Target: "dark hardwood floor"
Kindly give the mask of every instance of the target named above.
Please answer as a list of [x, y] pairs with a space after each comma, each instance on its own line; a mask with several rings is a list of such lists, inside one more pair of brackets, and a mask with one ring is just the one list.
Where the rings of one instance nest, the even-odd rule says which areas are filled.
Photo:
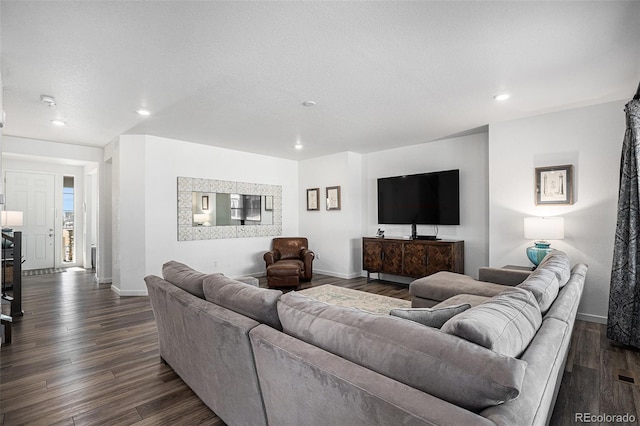
[[[96, 285], [90, 272], [66, 272], [23, 278], [23, 306], [25, 314], [13, 324], [13, 344], [3, 344], [0, 351], [0, 425], [42, 424], [47, 425], [123, 424], [127, 425], [198, 424], [221, 425], [225, 424], [202, 403], [169, 367], [160, 363], [155, 324], [148, 297], [120, 298], [110, 290], [110, 285]], [[637, 414], [640, 404], [640, 352], [613, 346], [606, 338], [603, 325], [577, 321], [574, 332], [572, 346], [551, 425], [575, 425], [575, 413]], [[347, 280], [317, 275], [311, 283], [305, 283], [302, 288], [330, 284], [409, 300], [407, 286], [375, 282], [369, 283], [363, 278]], [[635, 379], [636, 385], [617, 379], [618, 373]], [[261, 287], [267, 284], [261, 278]]]

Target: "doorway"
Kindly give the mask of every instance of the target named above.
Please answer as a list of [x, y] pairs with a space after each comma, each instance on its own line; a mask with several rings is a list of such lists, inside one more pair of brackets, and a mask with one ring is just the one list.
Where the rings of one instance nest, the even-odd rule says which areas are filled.
[[55, 235], [54, 221], [55, 217], [55, 178], [53, 174], [29, 172], [7, 171], [5, 177], [6, 198], [5, 205], [6, 210], [23, 212], [23, 254], [25, 260], [22, 267], [23, 270], [51, 268], [55, 267], [55, 251], [54, 247]]

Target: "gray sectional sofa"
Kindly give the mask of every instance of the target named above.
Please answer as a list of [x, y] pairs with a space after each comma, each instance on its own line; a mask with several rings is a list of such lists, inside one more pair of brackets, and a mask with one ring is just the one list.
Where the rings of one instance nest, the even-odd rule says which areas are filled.
[[[223, 421], [230, 425], [386, 425], [409, 424], [440, 425], [540, 425], [548, 423], [562, 376], [587, 267], [577, 264], [571, 271], [565, 254], [556, 251], [537, 271], [527, 275], [522, 283], [506, 278], [510, 285], [488, 284], [453, 274], [425, 277], [411, 284], [411, 292], [444, 306], [464, 304], [467, 309], [446, 321], [440, 330], [402, 318], [325, 304], [296, 293], [254, 287], [218, 274], [204, 275], [174, 261], [163, 265], [163, 277], [145, 277], [158, 327], [161, 357]], [[446, 280], [455, 282], [456, 294], [446, 297]], [[494, 294], [477, 294], [486, 284]]]

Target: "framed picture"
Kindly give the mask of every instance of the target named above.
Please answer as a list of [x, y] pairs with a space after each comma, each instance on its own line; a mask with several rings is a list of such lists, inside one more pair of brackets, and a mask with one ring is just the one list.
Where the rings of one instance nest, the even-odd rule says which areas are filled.
[[535, 169], [535, 180], [536, 184], [535, 205], [562, 205], [573, 204], [573, 165], [560, 165], [562, 166], [541, 167]]
[[332, 187], [326, 187], [326, 198], [327, 202], [326, 207], [327, 210], [341, 210], [341, 201], [340, 186], [334, 186]]
[[273, 209], [273, 196], [265, 196], [265, 211], [272, 211]]
[[319, 210], [319, 188], [314, 188], [310, 189], [307, 189], [307, 209], [308, 211]]
[[204, 195], [201, 200], [202, 202], [202, 210], [209, 210], [209, 197], [210, 196]]

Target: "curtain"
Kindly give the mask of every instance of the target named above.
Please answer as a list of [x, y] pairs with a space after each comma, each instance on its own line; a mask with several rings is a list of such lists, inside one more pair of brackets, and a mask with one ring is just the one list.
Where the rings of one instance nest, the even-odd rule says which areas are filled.
[[640, 348], [640, 194], [639, 190], [640, 174], [640, 85], [638, 93], [625, 107], [627, 125], [623, 143], [620, 173], [620, 180], [617, 221], [614, 249], [614, 256], [611, 279], [607, 329], [607, 337], [622, 344]]

